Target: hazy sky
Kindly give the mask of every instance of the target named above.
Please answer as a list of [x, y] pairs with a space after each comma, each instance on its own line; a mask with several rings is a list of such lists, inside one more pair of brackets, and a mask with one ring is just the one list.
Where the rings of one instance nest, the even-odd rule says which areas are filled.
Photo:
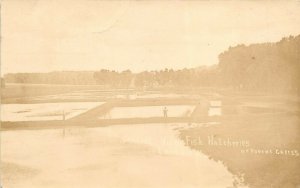
[[300, 1], [158, 1], [115, 1], [79, 0], [66, 1], [60, 0], [2, 0], [1, 13], [1, 30], [2, 34], [1, 59], [2, 73], [15, 72], [45, 72], [59, 70], [99, 70], [103, 68], [118, 70], [130, 69], [136, 71], [169, 68], [177, 69], [187, 67], [197, 67], [203, 65], [209, 65], [218, 63], [217, 55], [229, 47], [241, 43], [247, 44], [260, 42], [277, 41], [286, 36], [300, 34]]

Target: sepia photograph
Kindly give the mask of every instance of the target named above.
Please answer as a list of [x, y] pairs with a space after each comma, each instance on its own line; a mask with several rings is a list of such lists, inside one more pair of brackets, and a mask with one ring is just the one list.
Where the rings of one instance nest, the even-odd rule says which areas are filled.
[[300, 0], [264, 0], [258, 1], [244, 0], [74, 0], [0, 0], [1, 67], [0, 188], [300, 188]]

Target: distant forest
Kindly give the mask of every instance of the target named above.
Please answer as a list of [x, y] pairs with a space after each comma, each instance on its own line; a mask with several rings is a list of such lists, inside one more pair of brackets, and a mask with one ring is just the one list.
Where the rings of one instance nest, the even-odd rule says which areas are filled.
[[267, 91], [271, 92], [276, 91], [286, 91], [299, 93], [300, 77], [300, 35], [295, 37], [291, 36], [283, 39], [276, 43], [266, 43], [246, 45], [240, 45], [233, 47], [229, 47], [229, 49], [219, 55], [219, 64], [207, 67], [201, 67], [189, 69], [176, 70], [170, 69], [166, 69], [158, 71], [146, 71], [138, 73], [133, 73], [129, 70], [120, 72], [102, 69], [98, 71], [67, 71], [44, 73], [23, 73], [7, 74], [3, 77], [6, 83], [21, 83], [44, 84], [61, 84], [84, 85], [102, 85], [106, 87], [127, 88], [144, 88], [173, 87], [209, 87], [232, 88], [240, 90]]

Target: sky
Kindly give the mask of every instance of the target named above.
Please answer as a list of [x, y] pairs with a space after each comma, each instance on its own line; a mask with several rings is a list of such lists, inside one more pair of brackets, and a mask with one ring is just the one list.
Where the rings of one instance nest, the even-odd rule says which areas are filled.
[[205, 65], [218, 64], [218, 55], [229, 47], [242, 43], [246, 44], [278, 41], [283, 37], [300, 34], [300, 1], [212, 1], [201, 0], [177, 1], [156, 0], [132, 1], [68, 0], [2, 0], [1, 7], [1, 74], [23, 72], [78, 71], [89, 71], [107, 69], [120, 71], [129, 69], [135, 72], [168, 68], [176, 69], [197, 67]]

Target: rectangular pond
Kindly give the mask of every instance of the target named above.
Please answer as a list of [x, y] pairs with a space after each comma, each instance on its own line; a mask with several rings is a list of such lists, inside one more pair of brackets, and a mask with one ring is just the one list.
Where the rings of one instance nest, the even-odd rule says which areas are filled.
[[216, 100], [212, 100], [214, 101], [210, 101], [210, 106], [208, 112], [208, 116], [221, 116], [222, 114], [222, 101]]
[[58, 120], [69, 119], [87, 111], [98, 106], [103, 104], [105, 102], [67, 102], [65, 103], [49, 103], [27, 104], [1, 104], [1, 121], [13, 121], [11, 122], [20, 121], [33, 121]]
[[117, 107], [113, 108], [108, 112], [105, 115], [97, 117], [100, 119], [113, 119], [134, 118], [141, 118], [160, 117], [164, 117], [164, 109], [166, 106], [167, 112], [167, 116], [170, 117], [189, 117], [192, 113], [194, 110], [195, 106], [191, 105], [169, 105], [165, 106], [146, 106], [126, 107]]

